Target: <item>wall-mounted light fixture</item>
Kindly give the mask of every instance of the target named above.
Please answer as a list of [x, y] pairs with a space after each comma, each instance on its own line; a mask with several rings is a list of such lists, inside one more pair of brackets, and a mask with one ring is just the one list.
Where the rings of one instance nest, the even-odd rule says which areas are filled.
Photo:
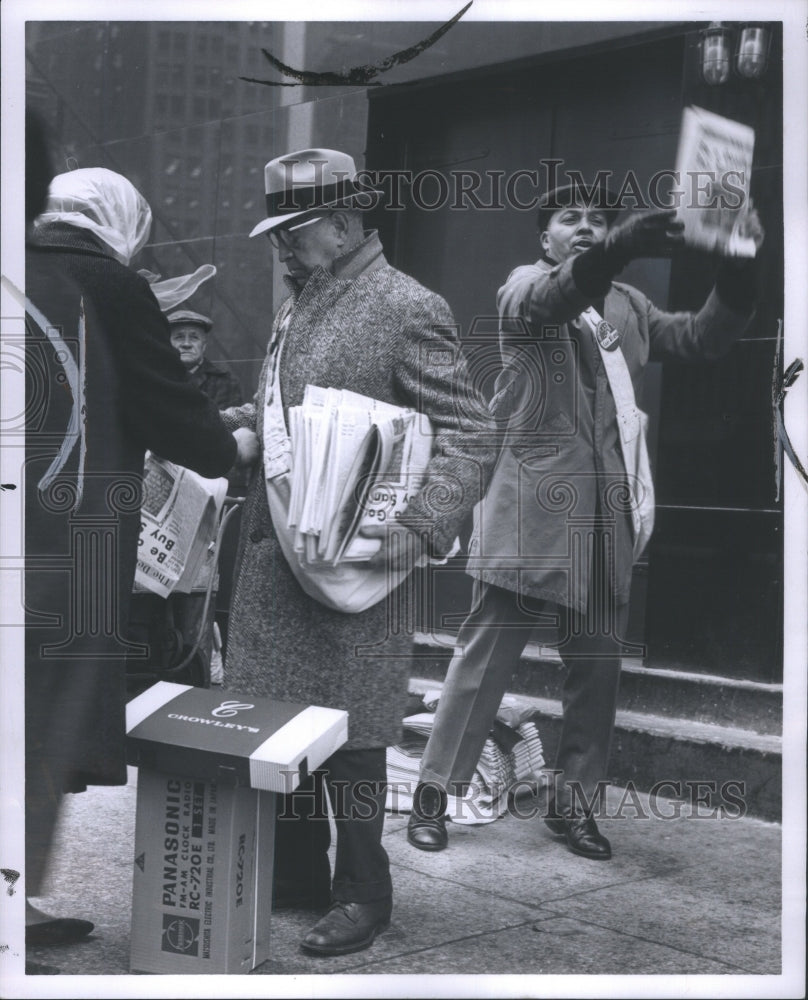
[[765, 72], [768, 60], [770, 43], [770, 32], [763, 24], [745, 24], [740, 30], [736, 60], [736, 70], [740, 76], [750, 79], [760, 79]]
[[703, 30], [700, 45], [701, 69], [705, 82], [712, 85], [717, 85], [725, 83], [729, 77], [731, 68], [731, 31], [721, 22], [711, 22], [709, 26]]
[[[701, 71], [704, 81], [711, 85], [722, 85], [729, 79], [733, 63], [733, 29], [724, 22], [712, 22], [702, 31], [699, 45]], [[760, 23], [745, 23], [738, 26], [738, 38], [734, 63], [737, 74], [745, 79], [759, 79], [764, 75], [768, 60], [771, 37], [767, 27]]]

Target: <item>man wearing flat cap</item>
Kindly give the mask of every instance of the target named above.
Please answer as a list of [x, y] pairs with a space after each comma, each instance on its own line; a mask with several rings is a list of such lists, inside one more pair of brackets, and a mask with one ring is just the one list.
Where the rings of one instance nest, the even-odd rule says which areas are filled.
[[[364, 232], [362, 210], [375, 203], [376, 195], [361, 188], [353, 158], [338, 150], [302, 150], [271, 160], [265, 167], [267, 216], [250, 235], [267, 234], [288, 274], [284, 277], [290, 294], [276, 314], [255, 402], [224, 413], [228, 427], [254, 427], [263, 445], [260, 472], [254, 474], [245, 503], [224, 684], [234, 691], [348, 711], [348, 741], [286, 803], [276, 824], [274, 905], [328, 910], [302, 941], [304, 950], [317, 955], [343, 954], [365, 948], [390, 924], [392, 889], [388, 858], [381, 842], [386, 794], [386, 746], [400, 741], [407, 700], [412, 635], [404, 625], [411, 611], [404, 582], [365, 607], [344, 603], [327, 589], [330, 581], [339, 584], [341, 571], [303, 567], [289, 543], [287, 520], [289, 478], [293, 460], [285, 418], [288, 408], [302, 404], [306, 385], [351, 390], [385, 403], [412, 408], [429, 417], [434, 434], [424, 481], [399, 520], [387, 524], [379, 553], [365, 567], [353, 568], [360, 593], [365, 579], [402, 580], [415, 560], [444, 559], [452, 549], [459, 529], [481, 495], [493, 463], [494, 451], [480, 444], [480, 434], [494, 431], [483, 398], [470, 383], [457, 340], [453, 316], [445, 301], [387, 263], [376, 231]], [[323, 800], [323, 785], [331, 798], [337, 833], [333, 881], [329, 863], [329, 826]]]
[[[545, 823], [577, 855], [601, 861], [611, 857], [610, 844], [598, 829], [593, 815], [605, 782], [613, 727], [633, 565], [647, 542], [653, 526], [653, 491], [645, 444], [645, 415], [635, 406], [648, 360], [712, 360], [726, 353], [745, 328], [754, 300], [754, 261], [721, 261], [711, 296], [697, 313], [660, 311], [640, 290], [614, 280], [630, 259], [667, 256], [682, 244], [682, 227], [672, 210], [633, 214], [617, 223], [614, 198], [604, 189], [585, 192], [568, 185], [549, 192], [540, 204], [538, 232], [542, 253], [538, 262], [515, 268], [497, 294], [502, 364], [491, 405], [503, 442], [486, 496], [476, 511], [467, 570], [475, 579], [472, 609], [460, 632], [424, 757], [408, 831], [408, 842], [421, 850], [441, 850], [448, 845], [446, 822], [447, 793], [461, 793], [473, 772], [505, 691], [531, 634], [545, 645], [557, 642], [566, 671], [562, 697], [563, 721]], [[746, 230], [759, 248], [764, 235], [755, 211], [748, 210]]]
[[203, 314], [187, 309], [180, 309], [169, 313], [167, 317], [171, 332], [171, 343], [178, 352], [191, 381], [197, 386], [222, 409], [240, 405], [244, 397], [238, 379], [223, 367], [209, 360], [206, 356], [208, 336], [212, 328], [212, 320]]
[[[170, 339], [191, 381], [221, 410], [241, 405], [245, 397], [238, 379], [223, 366], [215, 363], [207, 357], [208, 338], [213, 325], [209, 316], [183, 307], [169, 312], [166, 317], [170, 327]], [[175, 625], [190, 647], [201, 634], [200, 653], [206, 682], [219, 678], [221, 669], [211, 670], [212, 650], [214, 639], [214, 616], [205, 621], [203, 615], [206, 587], [201, 587], [188, 594], [174, 593], [170, 600]], [[235, 521], [221, 539], [218, 560], [218, 586], [215, 593], [216, 605], [215, 619], [221, 635], [226, 639], [237, 533], [236, 526], [241, 513], [239, 509], [235, 514]], [[229, 477], [229, 493], [242, 496], [246, 488], [247, 470], [234, 468]]]

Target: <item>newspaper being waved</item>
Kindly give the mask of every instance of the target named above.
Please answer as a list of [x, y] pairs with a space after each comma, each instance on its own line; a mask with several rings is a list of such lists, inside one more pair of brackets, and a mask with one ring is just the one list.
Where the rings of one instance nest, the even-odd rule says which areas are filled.
[[683, 112], [676, 166], [677, 185], [674, 192], [677, 199], [677, 216], [684, 224], [684, 240], [691, 246], [733, 257], [754, 257], [756, 252], [755, 241], [745, 233], [745, 222], [750, 203], [749, 199], [755, 134], [753, 128], [695, 106], [689, 106]]
[[290, 408], [288, 418], [293, 461], [288, 527], [294, 530], [294, 548], [301, 562], [310, 565], [368, 561], [379, 549], [382, 541], [361, 536], [363, 526], [398, 519], [422, 484], [432, 448], [432, 432], [428, 419], [411, 409], [399, 407], [351, 391], [307, 385], [302, 405]]
[[166, 597], [173, 592], [186, 593], [206, 587], [212, 574], [216, 572], [214, 546], [228, 485], [227, 478], [206, 479], [187, 469], [147, 453], [144, 472], [141, 524], [135, 580], [135, 590], [147, 590]]

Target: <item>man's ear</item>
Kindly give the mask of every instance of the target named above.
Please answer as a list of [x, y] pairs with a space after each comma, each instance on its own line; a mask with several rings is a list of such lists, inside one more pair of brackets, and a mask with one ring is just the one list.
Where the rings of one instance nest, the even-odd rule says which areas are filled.
[[339, 236], [344, 238], [348, 235], [350, 223], [349, 216], [347, 212], [340, 210], [332, 211], [331, 220]]

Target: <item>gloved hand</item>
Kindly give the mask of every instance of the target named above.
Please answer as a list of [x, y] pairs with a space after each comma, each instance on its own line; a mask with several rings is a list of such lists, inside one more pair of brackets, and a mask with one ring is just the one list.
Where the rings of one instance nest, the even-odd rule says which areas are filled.
[[260, 452], [260, 441], [255, 432], [248, 428], [244, 427], [236, 429], [233, 433], [233, 436], [236, 441], [237, 449], [236, 467], [242, 467], [251, 465], [258, 460]]
[[666, 257], [684, 242], [683, 230], [685, 225], [675, 218], [675, 209], [644, 212], [635, 212], [629, 218], [610, 229], [604, 242], [604, 254], [617, 271], [633, 259], [643, 257]]
[[[741, 220], [738, 228], [739, 236], [752, 239], [755, 245], [755, 251], [757, 252], [763, 244], [765, 237], [765, 231], [757, 211], [751, 199], [749, 199], [748, 208]], [[734, 260], [743, 260], [743, 258], [737, 258]], [[731, 262], [734, 258], [728, 258]]]
[[425, 550], [425, 537], [405, 528], [392, 520], [384, 523], [365, 525], [359, 534], [367, 538], [380, 538], [380, 548], [370, 559], [367, 564], [371, 569], [380, 569], [386, 567], [391, 572], [412, 568], [418, 564]]
[[[758, 271], [755, 257], [722, 257], [716, 272], [715, 288], [721, 301], [730, 308], [746, 313], [751, 312], [758, 293]], [[764, 242], [765, 234], [760, 218], [750, 199], [748, 210], [739, 227], [740, 235], [751, 238], [754, 242], [756, 254]]]

